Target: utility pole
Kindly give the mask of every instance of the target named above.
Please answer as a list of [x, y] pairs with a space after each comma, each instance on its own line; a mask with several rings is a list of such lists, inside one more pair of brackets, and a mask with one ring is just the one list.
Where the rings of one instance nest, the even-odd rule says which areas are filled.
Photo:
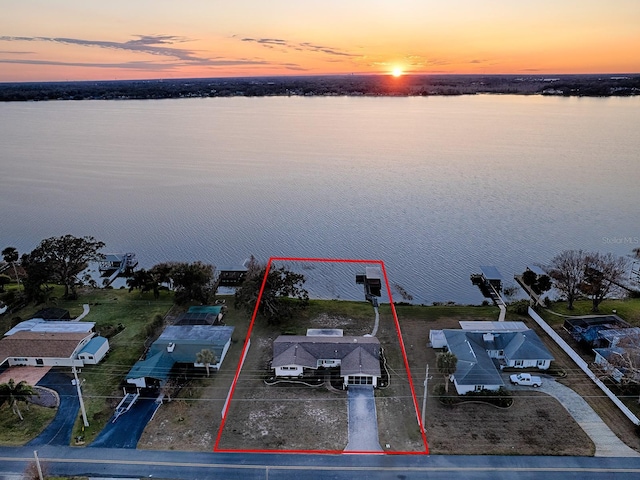
[[37, 450], [34, 450], [34, 456], [37, 470], [38, 474], [40, 480], [43, 480], [43, 474], [40, 463], [37, 453]]
[[81, 389], [80, 382], [78, 378], [77, 371], [75, 366], [76, 365], [72, 366], [72, 371], [74, 375], [75, 379], [75, 383], [77, 390], [83, 421], [85, 427], [89, 427], [89, 422], [88, 422], [84, 404]]
[[423, 428], [424, 430], [425, 420], [425, 416], [426, 406], [428, 387], [428, 382], [432, 377], [429, 376], [429, 366], [427, 363], [426, 367], [426, 371], [424, 385], [423, 403], [422, 410], [422, 419], [421, 417], [422, 423]]

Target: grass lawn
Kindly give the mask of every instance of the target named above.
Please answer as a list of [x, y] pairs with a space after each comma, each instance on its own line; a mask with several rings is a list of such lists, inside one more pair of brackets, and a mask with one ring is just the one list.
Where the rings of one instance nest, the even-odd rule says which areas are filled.
[[[574, 302], [574, 310], [568, 310], [566, 302], [553, 302], [551, 306], [550, 310], [558, 314], [572, 316], [595, 315], [605, 315], [612, 314], [614, 309], [618, 315], [633, 326], [640, 326], [640, 299], [635, 298], [633, 299], [605, 300], [599, 306], [599, 312], [591, 312], [592, 302], [588, 300], [581, 300]], [[542, 310], [541, 316], [551, 325], [562, 324], [564, 320], [561, 316], [556, 315]]]
[[0, 410], [0, 445], [7, 446], [18, 446], [24, 444], [42, 432], [55, 416], [57, 410], [54, 408], [49, 408], [31, 404], [28, 411], [25, 405], [21, 402], [19, 405], [20, 410], [24, 418], [23, 422], [12, 412], [10, 407], [5, 404]]

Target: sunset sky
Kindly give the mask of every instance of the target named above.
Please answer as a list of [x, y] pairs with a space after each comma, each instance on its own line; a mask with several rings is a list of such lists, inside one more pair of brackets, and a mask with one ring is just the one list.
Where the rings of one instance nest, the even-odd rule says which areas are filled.
[[406, 73], [512, 73], [521, 74], [552, 73], [640, 73], [640, 0], [219, 0], [19, 0], [0, 0], [0, 82], [18, 81], [95, 80], [239, 76], [389, 73], [398, 68]]

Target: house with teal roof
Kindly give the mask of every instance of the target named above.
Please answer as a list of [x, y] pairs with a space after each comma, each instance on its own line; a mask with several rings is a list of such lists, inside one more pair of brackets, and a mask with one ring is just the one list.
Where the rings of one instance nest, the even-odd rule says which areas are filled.
[[211, 369], [216, 370], [220, 368], [230, 346], [232, 334], [235, 327], [229, 326], [194, 325], [173, 325], [166, 328], [160, 336], [151, 346], [144, 360], [138, 361], [129, 372], [126, 379], [127, 383], [142, 388], [160, 387], [169, 379], [172, 368], [177, 364], [190, 364], [197, 368], [205, 368], [204, 364], [197, 363], [197, 353], [203, 350], [210, 350], [215, 356], [215, 363], [210, 364]]

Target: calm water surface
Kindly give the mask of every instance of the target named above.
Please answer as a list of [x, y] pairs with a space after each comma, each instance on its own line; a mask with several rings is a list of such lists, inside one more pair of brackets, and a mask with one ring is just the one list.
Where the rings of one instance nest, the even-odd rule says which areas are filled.
[[[166, 260], [192, 261], [198, 259], [218, 265], [237, 265], [252, 253], [263, 260], [274, 256], [384, 259], [391, 282], [400, 284], [419, 303], [450, 300], [478, 304], [482, 299], [468, 278], [482, 264], [496, 265], [507, 278], [531, 263], [544, 263], [564, 249], [578, 248], [626, 254], [639, 245], [640, 98], [583, 99], [510, 96], [473, 96], [448, 98], [236, 98], [141, 101], [97, 101], [0, 104], [0, 247], [15, 246], [22, 252], [29, 251], [43, 238], [65, 234], [92, 235], [108, 244], [105, 251], [135, 251], [145, 268]], [[317, 264], [304, 267], [315, 297], [361, 298], [352, 275], [359, 268]]]

